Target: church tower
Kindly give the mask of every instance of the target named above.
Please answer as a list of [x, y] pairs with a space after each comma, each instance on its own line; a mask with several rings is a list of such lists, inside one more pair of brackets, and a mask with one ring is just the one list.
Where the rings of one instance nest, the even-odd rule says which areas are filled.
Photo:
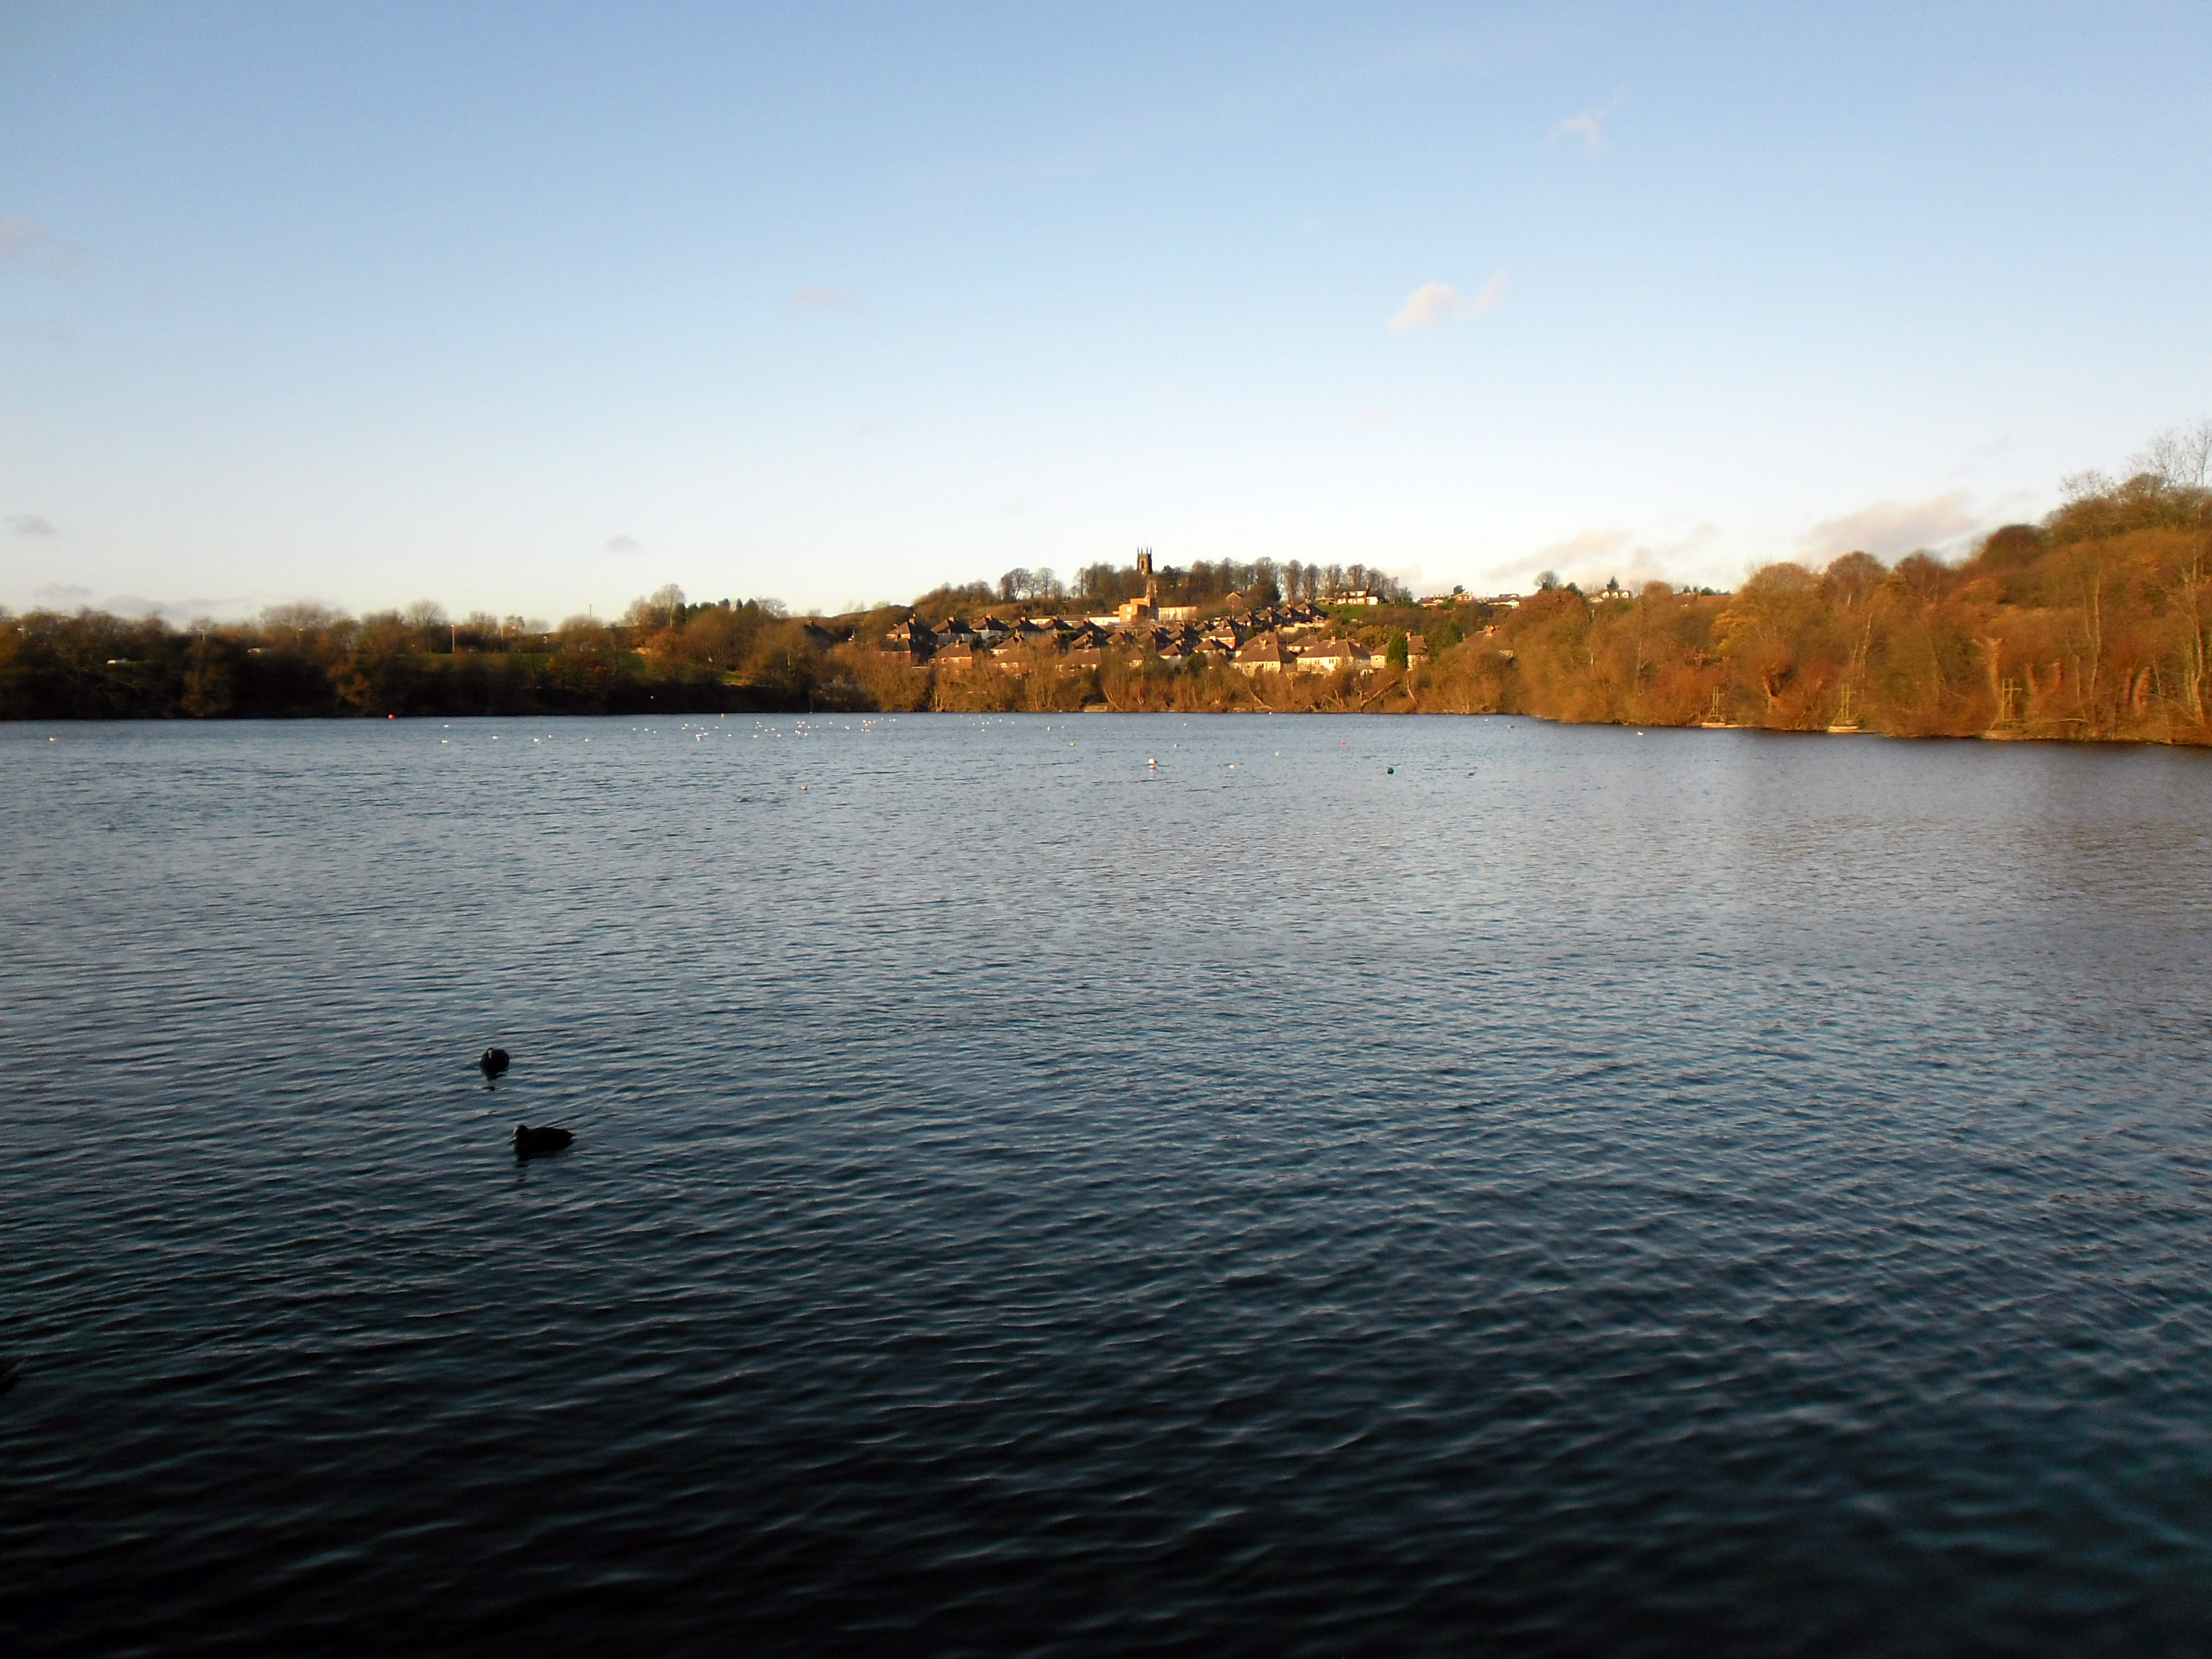
[[1154, 573], [1152, 553], [1149, 548], [1139, 548], [1137, 552], [1136, 571], [1144, 586], [1143, 595], [1124, 602], [1119, 608], [1119, 617], [1125, 624], [1157, 617], [1158, 604], [1158, 580]]

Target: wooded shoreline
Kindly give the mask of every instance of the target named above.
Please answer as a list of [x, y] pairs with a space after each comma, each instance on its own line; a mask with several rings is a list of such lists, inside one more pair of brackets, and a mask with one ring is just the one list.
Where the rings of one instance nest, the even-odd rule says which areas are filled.
[[901, 711], [1335, 712], [1521, 714], [1569, 723], [2212, 744], [2212, 495], [2205, 482], [2212, 433], [2188, 453], [2173, 447], [2123, 483], [2085, 474], [2045, 520], [1999, 529], [1955, 564], [1918, 552], [1892, 565], [1853, 551], [1816, 570], [1790, 562], [1764, 566], [1735, 592], [1678, 591], [1662, 583], [1588, 593], [1549, 580], [1523, 596], [1411, 598], [1376, 573], [1271, 563], [1087, 568], [1074, 592], [1026, 569], [862, 613], [794, 619], [765, 600], [692, 605], [667, 587], [611, 623], [580, 617], [553, 629], [517, 617], [451, 619], [434, 604], [356, 619], [319, 605], [277, 606], [252, 623], [173, 626], [92, 611], [0, 615], [0, 719], [260, 718]]

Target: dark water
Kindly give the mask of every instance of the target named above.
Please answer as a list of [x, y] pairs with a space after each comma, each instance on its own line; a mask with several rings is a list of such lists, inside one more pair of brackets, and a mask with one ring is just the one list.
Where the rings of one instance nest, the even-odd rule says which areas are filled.
[[[1556, 1653], [2202, 1652], [2212, 1646], [2212, 1144], [2207, 1111], [2212, 761], [2194, 754], [1541, 727], [1522, 720], [937, 718], [662, 725], [583, 720], [3, 728], [0, 1349], [27, 1362], [0, 1406], [0, 1644], [35, 1651]], [[518, 1168], [506, 1139], [517, 1119], [574, 1127], [573, 1152]], [[493, 1041], [517, 1060], [492, 1095], [470, 1064]]]

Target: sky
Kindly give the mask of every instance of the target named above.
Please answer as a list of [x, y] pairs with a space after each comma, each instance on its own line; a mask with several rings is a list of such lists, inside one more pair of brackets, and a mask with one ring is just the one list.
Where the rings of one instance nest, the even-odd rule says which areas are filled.
[[2186, 5], [785, 4], [0, 2], [0, 603], [231, 617], [302, 599], [364, 611], [434, 599], [456, 613], [608, 614], [655, 587], [838, 611], [1021, 568], [1265, 556], [1382, 567], [1419, 591], [1525, 589], [1537, 573], [1730, 587], [1765, 562], [1967, 550], [1978, 532], [2050, 509], [2068, 473], [2121, 467], [2154, 433], [2212, 416], [2210, 6]]

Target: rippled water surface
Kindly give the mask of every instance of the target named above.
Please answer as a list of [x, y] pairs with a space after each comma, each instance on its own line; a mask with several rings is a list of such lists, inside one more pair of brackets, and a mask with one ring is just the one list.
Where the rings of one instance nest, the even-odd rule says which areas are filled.
[[[39, 1651], [1546, 1653], [2203, 1652], [2212, 1643], [2212, 1140], [2207, 1132], [2212, 760], [2185, 753], [1551, 727], [1504, 720], [916, 717], [644, 725], [608, 720], [4, 727], [0, 1347], [25, 1367], [0, 1404], [0, 1644]], [[518, 1120], [572, 1127], [571, 1152], [518, 1167], [507, 1135]], [[495, 1092], [471, 1064], [493, 1042], [517, 1057]]]

